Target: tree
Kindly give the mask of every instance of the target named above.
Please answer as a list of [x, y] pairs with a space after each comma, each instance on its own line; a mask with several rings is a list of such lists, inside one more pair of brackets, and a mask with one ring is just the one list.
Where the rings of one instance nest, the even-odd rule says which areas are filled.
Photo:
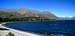
[[2, 19], [0, 16], [0, 21], [1, 23]]

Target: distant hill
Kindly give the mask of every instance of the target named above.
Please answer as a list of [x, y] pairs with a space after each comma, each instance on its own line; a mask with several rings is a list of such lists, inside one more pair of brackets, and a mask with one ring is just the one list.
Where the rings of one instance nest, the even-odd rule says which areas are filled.
[[75, 16], [70, 19], [75, 20]]
[[56, 19], [57, 17], [53, 14], [48, 11], [42, 11], [42, 12], [34, 10], [31, 10], [27, 8], [23, 8], [15, 9], [10, 9], [0, 8], [0, 17], [7, 17], [14, 16], [18, 16], [31, 17], [39, 17], [51, 19]]
[[58, 20], [75, 20], [75, 16], [71, 17], [58, 17], [57, 21]]

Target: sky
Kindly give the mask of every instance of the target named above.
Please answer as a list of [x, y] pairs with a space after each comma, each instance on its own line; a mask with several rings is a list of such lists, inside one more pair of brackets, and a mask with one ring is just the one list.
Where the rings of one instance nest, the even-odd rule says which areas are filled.
[[75, 0], [0, 0], [0, 8], [17, 8], [24, 7], [35, 10], [44, 11], [49, 11], [55, 15], [59, 17], [64, 17], [75, 16]]

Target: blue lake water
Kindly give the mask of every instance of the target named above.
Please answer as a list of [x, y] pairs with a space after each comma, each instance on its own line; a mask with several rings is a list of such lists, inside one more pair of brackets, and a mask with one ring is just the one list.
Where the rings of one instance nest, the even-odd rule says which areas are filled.
[[55, 21], [41, 21], [29, 22], [18, 22], [8, 23], [3, 26], [5, 26], [11, 28], [20, 30], [24, 31], [37, 33], [48, 34], [59, 34], [68, 35], [72, 36], [75, 35], [75, 20], [57, 20]]

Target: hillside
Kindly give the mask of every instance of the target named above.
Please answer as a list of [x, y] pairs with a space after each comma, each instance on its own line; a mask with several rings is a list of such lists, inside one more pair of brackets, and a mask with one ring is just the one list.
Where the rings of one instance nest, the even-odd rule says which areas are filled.
[[23, 8], [15, 9], [8, 9], [2, 8], [4, 9], [0, 9], [0, 17], [8, 17], [13, 16], [17, 16], [30, 17], [39, 17], [49, 19], [56, 19], [57, 17], [53, 14], [48, 11], [42, 11], [42, 12], [34, 10], [31, 10], [27, 8]]

